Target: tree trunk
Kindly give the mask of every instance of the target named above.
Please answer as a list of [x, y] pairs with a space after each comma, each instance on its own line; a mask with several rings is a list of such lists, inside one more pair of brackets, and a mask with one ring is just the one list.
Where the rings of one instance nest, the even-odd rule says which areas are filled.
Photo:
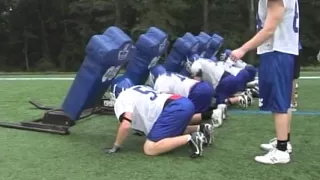
[[30, 68], [29, 67], [28, 51], [28, 37], [25, 37], [24, 42], [24, 47], [23, 51], [25, 58], [25, 65], [26, 71], [29, 71]]
[[[254, 0], [247, 0], [248, 4], [249, 16], [249, 33], [250, 31], [249, 37], [251, 38], [256, 32], [256, 18], [255, 20], [256, 13], [255, 8], [255, 4]], [[256, 53], [255, 51], [251, 51], [250, 53], [249, 51], [248, 58], [248, 63], [253, 64], [255, 63]]]
[[[61, 54], [62, 53], [69, 54], [69, 52], [67, 52], [64, 50], [69, 42], [69, 36], [67, 26], [68, 25], [66, 20], [65, 22], [64, 20], [64, 38], [66, 43], [63, 46]], [[59, 59], [59, 69], [63, 71], [66, 71], [66, 60], [68, 57], [67, 55], [67, 57], [63, 55], [62, 58]]]
[[208, 0], [203, 0], [203, 31], [207, 32], [209, 31], [208, 24], [208, 16], [209, 12], [208, 8], [209, 4]]
[[116, 26], [121, 27], [122, 19], [122, 8], [121, 4], [122, 6], [121, 0], [115, 0], [116, 15], [116, 19], [115, 24]]
[[42, 16], [42, 10], [44, 6], [44, 4], [42, 3], [46, 2], [41, 0], [37, 2], [39, 2], [39, 8], [37, 12], [41, 27], [40, 26], [41, 30], [41, 34], [42, 48], [42, 57], [49, 57], [49, 49], [47, 40], [47, 36], [45, 24]]

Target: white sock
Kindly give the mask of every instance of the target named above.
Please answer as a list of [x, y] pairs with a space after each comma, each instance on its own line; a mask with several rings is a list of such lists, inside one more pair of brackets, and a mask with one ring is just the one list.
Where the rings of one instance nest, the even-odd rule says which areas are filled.
[[190, 134], [188, 137], [188, 142], [191, 140], [192, 136]]

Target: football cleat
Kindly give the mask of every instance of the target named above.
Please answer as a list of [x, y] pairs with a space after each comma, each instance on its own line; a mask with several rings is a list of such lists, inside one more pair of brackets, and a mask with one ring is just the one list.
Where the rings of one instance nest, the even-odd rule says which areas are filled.
[[258, 80], [255, 80], [247, 83], [247, 87], [253, 87], [258, 86]]
[[222, 125], [223, 119], [223, 113], [221, 109], [215, 109], [212, 111], [211, 120], [214, 127], [220, 127]]
[[205, 146], [209, 146], [213, 143], [214, 139], [213, 133], [214, 129], [213, 125], [208, 123], [204, 123], [206, 124], [201, 124], [200, 127], [200, 132], [202, 132], [203, 133], [205, 137], [205, 141], [204, 144]]
[[[274, 138], [270, 140], [269, 143], [265, 144], [261, 144], [260, 147], [262, 150], [269, 151], [275, 148], [276, 148], [277, 142], [277, 138]], [[292, 153], [292, 146], [290, 142], [288, 142], [287, 145], [287, 149], [288, 153]]]
[[292, 104], [290, 106], [290, 110], [293, 112], [297, 111], [297, 103]]
[[251, 89], [246, 89], [245, 93], [243, 94], [247, 95], [248, 99], [248, 106], [251, 106], [253, 103], [253, 97]]
[[222, 119], [225, 120], [227, 119], [227, 105], [225, 104], [219, 104], [217, 107], [217, 109], [221, 109], [222, 113]]
[[191, 136], [191, 140], [189, 142], [189, 147], [191, 148], [192, 152], [191, 157], [194, 158], [201, 156], [202, 156], [203, 150], [203, 145], [205, 141], [205, 137], [203, 133], [201, 132], [195, 132], [190, 134]]
[[251, 91], [252, 97], [259, 97], [259, 88], [260, 87], [256, 86], [252, 88], [251, 87]]
[[243, 110], [247, 108], [248, 106], [248, 96], [246, 95], [243, 95], [239, 96], [239, 104], [238, 102], [239, 105]]

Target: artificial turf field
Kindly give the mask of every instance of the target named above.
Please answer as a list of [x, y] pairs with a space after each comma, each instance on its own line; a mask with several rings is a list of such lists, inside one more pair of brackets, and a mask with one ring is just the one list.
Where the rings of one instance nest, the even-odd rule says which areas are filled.
[[[273, 166], [257, 164], [253, 159], [255, 155], [264, 153], [259, 148], [259, 144], [265, 142], [274, 137], [273, 124], [270, 114], [258, 114], [257, 105], [246, 111], [236, 110], [230, 110], [228, 119], [221, 128], [216, 129], [214, 145], [205, 149], [203, 157], [191, 160], [188, 156], [188, 149], [184, 147], [162, 156], [150, 157], [144, 155], [142, 149], [144, 138], [132, 136], [127, 140], [121, 152], [112, 155], [104, 154], [102, 149], [113, 144], [118, 123], [113, 116], [101, 116], [93, 117], [79, 123], [71, 129], [71, 135], [67, 136], [55, 135], [26, 131], [12, 129], [0, 128], [0, 180], [7, 180], [125, 180], [161, 180], [170, 178], [174, 180], [249, 180], [253, 179], [266, 180], [272, 179], [285, 180], [320, 180], [320, 99], [319, 95], [320, 89], [320, 79], [301, 79], [299, 83], [299, 109], [293, 119], [291, 141], [294, 147], [291, 163], [286, 165], [277, 165]], [[12, 122], [26, 120], [42, 116], [42, 111], [33, 109], [26, 101], [36, 99], [48, 105], [60, 105], [72, 81], [49, 81], [39, 80], [37, 81], [0, 81], [0, 120]], [[320, 73], [303, 73], [302, 76], [320, 76]], [[9, 77], [42, 77], [42, 76], [11, 76]]]

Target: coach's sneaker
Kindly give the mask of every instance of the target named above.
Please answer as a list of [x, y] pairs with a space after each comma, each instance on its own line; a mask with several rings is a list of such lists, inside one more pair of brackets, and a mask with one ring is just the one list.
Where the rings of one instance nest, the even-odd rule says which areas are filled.
[[221, 109], [215, 109], [212, 111], [211, 120], [214, 127], [220, 127], [222, 125], [223, 119], [223, 114]]
[[205, 141], [204, 144], [205, 146], [209, 146], [213, 143], [214, 139], [213, 133], [214, 129], [213, 125], [212, 125], [208, 123], [204, 123], [206, 124], [201, 124], [200, 127], [200, 132], [202, 132], [203, 133], [205, 137]]
[[290, 154], [286, 151], [281, 151], [275, 148], [273, 148], [266, 154], [262, 156], [256, 156], [254, 160], [260, 163], [267, 164], [285, 164], [290, 162]]
[[[270, 140], [269, 143], [265, 144], [261, 144], [260, 147], [262, 150], [269, 151], [275, 148], [276, 148], [277, 142], [277, 138], [274, 138]], [[287, 149], [288, 153], [292, 153], [292, 146], [290, 142], [287, 142]]]
[[191, 139], [188, 144], [189, 144], [190, 147], [192, 151], [191, 157], [194, 158], [201, 156], [202, 156], [203, 150], [203, 145], [205, 141], [205, 137], [203, 133], [201, 132], [195, 132], [190, 134], [191, 135]]
[[217, 107], [217, 109], [221, 109], [222, 113], [222, 119], [225, 120], [227, 119], [227, 105], [225, 104], [219, 104]]
[[239, 104], [238, 102], [239, 106], [243, 109], [246, 109], [248, 106], [248, 96], [246, 95], [243, 95], [239, 96]]

